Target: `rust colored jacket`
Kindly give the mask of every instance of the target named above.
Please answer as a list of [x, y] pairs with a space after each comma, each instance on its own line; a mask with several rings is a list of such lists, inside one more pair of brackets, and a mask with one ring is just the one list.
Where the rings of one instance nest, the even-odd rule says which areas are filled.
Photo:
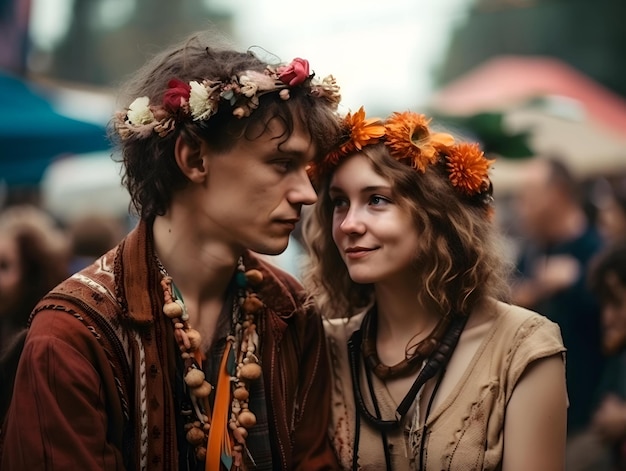
[[[127, 470], [175, 470], [178, 466], [176, 427], [177, 409], [173, 395], [177, 347], [173, 339], [171, 322], [162, 313], [163, 296], [160, 284], [161, 275], [154, 262], [152, 237], [148, 223], [141, 222], [124, 241], [93, 264], [67, 280], [42, 299], [36, 309], [18, 369], [13, 398], [1, 435], [0, 461], [2, 470], [42, 469]], [[301, 286], [290, 276], [248, 253], [245, 258], [246, 269], [257, 268], [263, 272], [264, 281], [258, 292], [267, 308], [264, 316], [258, 321], [273, 464], [276, 469], [293, 470], [337, 469], [337, 464], [327, 436], [330, 403], [327, 360], [321, 319], [313, 312], [302, 308]]]

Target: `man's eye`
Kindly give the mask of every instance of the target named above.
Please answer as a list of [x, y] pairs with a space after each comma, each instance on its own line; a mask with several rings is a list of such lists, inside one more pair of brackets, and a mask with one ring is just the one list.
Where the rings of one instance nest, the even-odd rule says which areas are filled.
[[288, 171], [292, 168], [293, 164], [291, 160], [276, 160], [278, 161], [273, 161], [272, 164], [280, 170], [284, 172]]

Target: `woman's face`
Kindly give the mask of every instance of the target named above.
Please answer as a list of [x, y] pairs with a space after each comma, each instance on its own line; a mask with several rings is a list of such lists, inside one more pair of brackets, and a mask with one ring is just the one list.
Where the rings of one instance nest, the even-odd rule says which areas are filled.
[[19, 248], [15, 238], [7, 234], [0, 234], [0, 317], [9, 314], [18, 304], [20, 297], [20, 290], [22, 275], [22, 269], [19, 257]]
[[351, 278], [354, 282], [366, 284], [391, 282], [399, 277], [415, 276], [412, 268], [418, 249], [418, 234], [408, 209], [400, 205], [390, 182], [385, 178], [377, 174], [368, 158], [361, 154], [355, 154], [347, 159], [335, 172], [329, 185], [329, 195], [333, 204], [332, 235]]

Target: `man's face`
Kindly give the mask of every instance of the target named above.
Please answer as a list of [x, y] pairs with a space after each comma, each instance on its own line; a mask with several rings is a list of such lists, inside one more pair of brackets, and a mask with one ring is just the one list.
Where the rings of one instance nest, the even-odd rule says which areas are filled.
[[207, 229], [213, 232], [213, 236], [238, 249], [247, 249], [266, 254], [280, 254], [287, 246], [289, 237], [300, 217], [302, 205], [315, 203], [317, 197], [306, 171], [308, 165], [315, 156], [315, 147], [300, 123], [296, 123], [293, 133], [286, 140], [284, 126], [275, 118], [256, 139], [241, 138], [233, 149], [221, 154], [214, 154], [209, 157], [209, 173], [204, 189], [200, 194], [201, 201], [195, 202], [208, 221]]

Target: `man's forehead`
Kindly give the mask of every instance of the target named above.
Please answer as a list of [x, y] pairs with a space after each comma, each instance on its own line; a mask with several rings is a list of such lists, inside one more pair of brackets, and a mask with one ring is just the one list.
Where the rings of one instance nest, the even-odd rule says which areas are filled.
[[281, 118], [273, 118], [267, 122], [265, 126], [261, 131], [259, 139], [271, 141], [277, 152], [288, 154], [306, 154], [312, 152], [314, 148], [311, 135], [306, 126], [298, 120], [293, 122], [293, 126], [291, 130]]

